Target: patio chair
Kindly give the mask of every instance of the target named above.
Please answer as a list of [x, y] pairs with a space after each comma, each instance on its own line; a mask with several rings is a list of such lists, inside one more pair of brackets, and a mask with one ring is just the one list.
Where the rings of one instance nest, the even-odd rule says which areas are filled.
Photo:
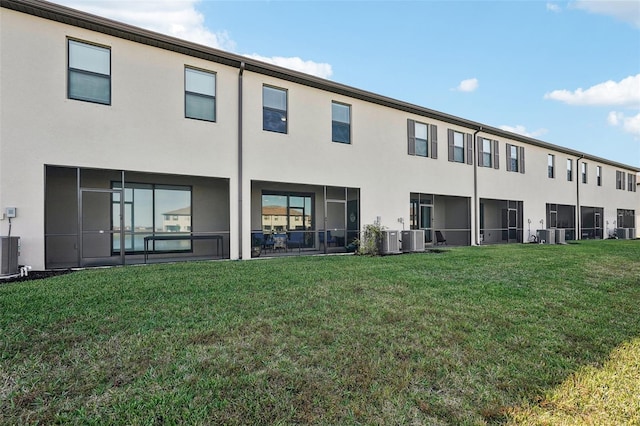
[[301, 248], [304, 242], [305, 237], [305, 233], [303, 232], [292, 232], [289, 234], [289, 238], [287, 242], [287, 246], [288, 248], [292, 248], [297, 247], [299, 252], [301, 251]]
[[336, 237], [331, 235], [331, 231], [329, 229], [327, 232], [327, 243], [329, 247], [333, 243], [335, 247], [337, 245], [337, 241]]
[[265, 251], [269, 249], [273, 250], [274, 248], [274, 241], [272, 235], [268, 235], [263, 238], [263, 240], [262, 247]]
[[287, 249], [287, 235], [285, 234], [276, 234], [273, 238], [273, 249], [275, 250], [280, 249], [284, 249], [285, 253]]
[[436, 240], [436, 245], [442, 244], [446, 245], [447, 244], [446, 241], [447, 241], [444, 237], [442, 233], [442, 232], [437, 230], [436, 232], [435, 230]]

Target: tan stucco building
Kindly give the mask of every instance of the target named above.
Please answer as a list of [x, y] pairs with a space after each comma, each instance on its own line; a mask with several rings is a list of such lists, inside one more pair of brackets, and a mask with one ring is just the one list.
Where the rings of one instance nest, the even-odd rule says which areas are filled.
[[[41, 1], [33, 0], [0, 0], [0, 208], [17, 207], [17, 216], [11, 220], [11, 234], [20, 237], [20, 263], [43, 269], [143, 262], [145, 247], [153, 252], [153, 260], [218, 257], [236, 259], [250, 257], [257, 237], [264, 237], [267, 209], [278, 209], [279, 230], [287, 231], [301, 253], [343, 249], [365, 224], [377, 222], [390, 229], [425, 229], [427, 245], [433, 241], [433, 231], [442, 231], [449, 244], [469, 245], [526, 241], [539, 229], [565, 228], [567, 239], [606, 238], [617, 228], [633, 229], [631, 236], [636, 238], [640, 197], [637, 188], [637, 168], [379, 95]], [[9, 220], [0, 221], [0, 235], [9, 233]]]

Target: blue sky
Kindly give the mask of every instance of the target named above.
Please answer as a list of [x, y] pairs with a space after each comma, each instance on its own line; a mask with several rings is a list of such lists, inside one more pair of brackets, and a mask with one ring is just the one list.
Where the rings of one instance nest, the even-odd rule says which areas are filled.
[[640, 167], [640, 0], [612, 1], [308, 1], [113, 0], [55, 0], [58, 3], [156, 31], [274, 63], [376, 93], [634, 166]]

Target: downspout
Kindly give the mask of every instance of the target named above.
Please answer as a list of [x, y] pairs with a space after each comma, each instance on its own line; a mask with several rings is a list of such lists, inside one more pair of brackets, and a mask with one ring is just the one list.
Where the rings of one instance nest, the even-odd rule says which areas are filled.
[[581, 177], [580, 161], [585, 157], [582, 155], [576, 159], [576, 220], [576, 240], [581, 240], [581, 221], [580, 200], [580, 193], [579, 188]]
[[243, 253], [243, 171], [243, 74], [245, 67], [245, 63], [241, 61], [239, 69], [238, 90], [238, 216], [239, 220], [238, 225], [238, 247], [239, 259], [242, 259]]
[[474, 235], [475, 245], [479, 245], [479, 219], [478, 180], [477, 173], [478, 161], [477, 154], [478, 150], [477, 143], [477, 134], [483, 130], [480, 125], [473, 135], [473, 151], [472, 156], [475, 157], [473, 162], [474, 166], [474, 194], [473, 198], [474, 206]]

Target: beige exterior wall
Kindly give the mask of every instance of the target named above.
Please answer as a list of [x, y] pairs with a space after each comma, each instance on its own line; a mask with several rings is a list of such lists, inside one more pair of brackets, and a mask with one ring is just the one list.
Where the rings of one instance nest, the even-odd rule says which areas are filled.
[[[360, 226], [382, 219], [381, 224], [390, 229], [410, 228], [410, 193], [434, 194], [449, 202], [434, 206], [434, 223], [445, 224], [452, 211], [468, 205], [472, 236], [477, 235], [476, 200], [483, 199], [522, 201], [524, 222], [530, 219], [535, 229], [546, 216], [546, 203], [576, 205], [576, 186], [582, 206], [604, 207], [603, 222], [613, 223], [618, 209], [630, 209], [640, 213], [640, 192], [615, 189], [616, 169], [633, 174], [636, 170], [588, 160], [588, 184], [580, 183], [580, 168], [576, 157], [550, 147], [545, 147], [480, 131], [477, 135], [499, 141], [499, 170], [448, 161], [447, 129], [474, 135], [476, 128], [431, 118], [247, 70], [243, 74], [242, 98], [243, 171], [241, 183], [238, 168], [238, 91], [240, 69], [1, 8], [0, 21], [0, 207], [17, 206], [19, 215], [12, 223], [12, 235], [21, 236], [21, 264], [30, 264], [36, 269], [44, 269], [45, 165], [146, 172], [170, 175], [229, 178], [230, 258], [251, 257], [251, 230], [260, 226], [260, 190], [277, 190], [290, 184], [316, 193], [316, 217], [323, 215], [321, 186], [351, 187], [360, 189]], [[67, 37], [111, 48], [111, 106], [67, 99]], [[216, 123], [184, 119], [184, 71], [185, 65], [216, 72]], [[288, 134], [264, 131], [262, 120], [262, 88], [264, 84], [288, 90]], [[438, 159], [410, 156], [407, 151], [407, 119], [438, 126]], [[331, 101], [351, 105], [351, 145], [331, 142]], [[507, 171], [506, 143], [525, 147], [525, 174]], [[555, 154], [555, 179], [547, 178], [547, 154]], [[573, 160], [573, 182], [566, 181], [566, 158]], [[596, 165], [603, 166], [602, 187], [596, 185]], [[8, 220], [0, 221], [0, 235], [8, 234]], [[477, 150], [473, 150], [473, 161], [477, 162]], [[242, 247], [238, 236], [241, 225]]]
[[[21, 263], [27, 263], [38, 269], [44, 269], [44, 166], [48, 164], [120, 170], [126, 170], [230, 178], [233, 182], [237, 177], [237, 70], [215, 63], [150, 47], [102, 34], [4, 9], [0, 17], [0, 26], [2, 78], [0, 84], [2, 96], [0, 136], [0, 207], [17, 206], [19, 216], [12, 222], [12, 235], [21, 236]], [[67, 37], [111, 47], [112, 105], [103, 105], [67, 99]], [[218, 110], [216, 123], [184, 118], [184, 65], [215, 71], [217, 83], [217, 102], [225, 106]], [[0, 231], [4, 236], [8, 231], [8, 220], [0, 224]], [[231, 191], [231, 199], [237, 200], [237, 191]], [[232, 210], [236, 210], [237, 202], [231, 202]]]

